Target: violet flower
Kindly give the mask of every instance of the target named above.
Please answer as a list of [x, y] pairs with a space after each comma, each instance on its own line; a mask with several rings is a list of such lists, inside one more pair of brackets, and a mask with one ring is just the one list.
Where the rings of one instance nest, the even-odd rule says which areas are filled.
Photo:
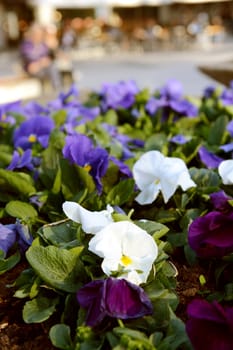
[[13, 245], [15, 243], [16, 239], [15, 225], [13, 224], [6, 225], [0, 224], [0, 250], [2, 250], [4, 254], [4, 258], [7, 255], [8, 251]]
[[50, 134], [52, 130], [55, 126], [54, 121], [50, 117], [44, 116], [37, 116], [27, 120], [21, 123], [19, 127], [15, 131], [13, 137], [14, 144], [15, 148], [20, 147], [25, 150], [32, 147], [35, 142], [38, 142], [45, 149], [48, 145]]
[[184, 116], [195, 117], [198, 113], [197, 107], [187, 100], [182, 97], [183, 91], [181, 83], [174, 79], [172, 79], [167, 82], [165, 86], [160, 89], [159, 97], [151, 97], [146, 104], [145, 108], [148, 113], [153, 116], [158, 110], [162, 109], [162, 120], [166, 120], [168, 118], [170, 110], [174, 112], [178, 115]]
[[230, 84], [229, 88], [224, 89], [224, 90], [221, 95], [220, 98], [223, 104], [223, 105], [227, 106], [229, 105], [233, 105], [233, 80]]
[[187, 143], [190, 139], [190, 138], [185, 136], [181, 134], [176, 134], [178, 135], [175, 135], [168, 140], [173, 143], [182, 145]]
[[199, 156], [202, 163], [209, 169], [214, 169], [218, 168], [219, 164], [223, 161], [223, 158], [220, 157], [209, 151], [203, 146], [201, 146], [198, 151]]
[[220, 305], [216, 300], [211, 303], [207, 302], [206, 300], [196, 299], [191, 302], [188, 306], [187, 313], [189, 318], [186, 324], [186, 330], [189, 337], [193, 346], [194, 350], [231, 350], [233, 342], [233, 307], [224, 307]]
[[0, 250], [2, 250], [5, 258], [10, 248], [17, 242], [18, 242], [21, 252], [24, 252], [31, 244], [33, 239], [28, 229], [28, 225], [24, 225], [18, 220], [16, 220], [16, 223], [7, 225], [0, 224]]
[[93, 121], [100, 113], [100, 108], [98, 107], [87, 107], [80, 104], [81, 105], [75, 106], [66, 107], [67, 115], [66, 122], [65, 120], [64, 128], [68, 134], [74, 134], [75, 132], [74, 128], [79, 125], [85, 123], [89, 121]]
[[65, 145], [63, 149], [63, 156], [70, 161], [71, 164], [76, 164], [80, 166], [85, 168], [90, 174], [93, 178], [96, 184], [99, 194], [102, 190], [102, 186], [101, 179], [105, 174], [107, 170], [108, 166], [108, 152], [104, 149], [100, 147], [95, 147], [93, 143], [90, 138], [85, 135], [81, 134], [75, 134], [77, 135], [67, 136]]
[[13, 102], [0, 105], [0, 123], [8, 124], [13, 125], [15, 124], [15, 118], [11, 115], [14, 113], [19, 112], [17, 111], [21, 108], [21, 104], [20, 101], [15, 101], [17, 102]]
[[100, 93], [102, 98], [102, 107], [105, 112], [108, 109], [126, 109], [130, 108], [134, 104], [136, 95], [139, 91], [139, 88], [137, 86], [135, 81], [131, 80], [127, 81], [120, 81], [116, 83], [106, 83], [103, 85]]
[[229, 196], [222, 190], [219, 191], [211, 194], [210, 195], [210, 199], [212, 204], [217, 211], [224, 212], [229, 212], [233, 210], [232, 206], [229, 203], [230, 199], [232, 202], [233, 198]]
[[103, 280], [96, 280], [89, 283], [80, 289], [77, 294], [77, 298], [80, 306], [87, 310], [86, 323], [88, 326], [95, 327], [100, 326], [103, 322], [113, 318], [123, 319], [124, 320], [137, 318], [152, 314], [152, 305], [144, 290], [140, 287], [123, 279], [118, 279], [110, 277]]
[[213, 86], [208, 86], [208, 87], [204, 89], [203, 96], [204, 98], [209, 99], [207, 98], [212, 98], [215, 92], [216, 88]]
[[11, 162], [7, 168], [7, 170], [12, 170], [25, 168], [29, 170], [29, 171], [33, 171], [34, 169], [34, 160], [32, 156], [32, 152], [31, 149], [27, 149], [21, 156], [18, 151], [14, 150]]
[[216, 211], [213, 211], [201, 217], [196, 218], [189, 227], [188, 234], [188, 240], [189, 244], [199, 257], [204, 258], [220, 258], [233, 252], [233, 210], [229, 213], [225, 213]]
[[[224, 151], [225, 152], [229, 152], [233, 151], [233, 142], [220, 146], [220, 149]], [[229, 132], [231, 137], [233, 138], [233, 120], [228, 123], [226, 128], [228, 132]]]

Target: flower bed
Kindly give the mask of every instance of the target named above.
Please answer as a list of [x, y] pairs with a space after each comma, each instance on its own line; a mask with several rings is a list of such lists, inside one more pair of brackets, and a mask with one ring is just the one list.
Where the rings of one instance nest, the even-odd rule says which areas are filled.
[[10, 339], [9, 324], [13, 319], [9, 299], [15, 306], [15, 312], [19, 318], [18, 329], [30, 329], [34, 343], [28, 339], [22, 345], [24, 349], [58, 348], [66, 350], [89, 349], [146, 349], [171, 350], [180, 349], [231, 350], [233, 342], [233, 278], [232, 274], [233, 254], [233, 196], [233, 123], [233, 86], [223, 89], [207, 87], [200, 98], [184, 95], [181, 84], [171, 79], [166, 85], [152, 92], [146, 89], [140, 90], [133, 81], [106, 84], [97, 92], [93, 91], [81, 102], [75, 86], [44, 106], [34, 102], [23, 104], [19, 102], [1, 105], [0, 183], [1, 219], [0, 230], [0, 269], [2, 276], [2, 293], [0, 302], [3, 306], [0, 327], [8, 338], [0, 337], [0, 342], [5, 348], [20, 349], [20, 336], [14, 345]]

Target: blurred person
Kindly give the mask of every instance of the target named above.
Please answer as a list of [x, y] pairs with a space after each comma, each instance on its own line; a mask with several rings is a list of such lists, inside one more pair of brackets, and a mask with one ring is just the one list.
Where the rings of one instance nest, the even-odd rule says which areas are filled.
[[53, 88], [59, 92], [62, 88], [62, 84], [60, 74], [54, 61], [54, 58], [51, 54], [51, 48], [46, 41], [48, 41], [48, 36], [46, 39], [46, 33], [44, 28], [40, 25], [35, 23], [30, 27], [25, 36], [20, 46], [20, 52], [23, 63], [23, 67], [26, 72], [29, 76], [35, 77], [39, 79], [43, 82], [47, 79], [51, 81]]

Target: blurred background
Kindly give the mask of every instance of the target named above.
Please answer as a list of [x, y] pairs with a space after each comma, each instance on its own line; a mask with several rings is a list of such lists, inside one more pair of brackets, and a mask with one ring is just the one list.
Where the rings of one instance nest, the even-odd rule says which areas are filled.
[[[171, 78], [181, 79], [187, 94], [200, 94], [206, 86], [219, 82], [224, 84], [226, 80], [213, 79], [214, 75], [205, 74], [198, 68], [211, 66], [213, 70], [221, 65], [227, 67], [233, 75], [233, 1], [228, 0], [66, 0], [0, 0], [0, 104], [19, 99], [48, 99], [61, 90], [67, 89], [71, 83], [77, 84], [81, 90], [98, 89], [104, 81], [115, 82], [122, 79], [135, 79], [140, 87], [157, 88]], [[35, 64], [38, 56], [43, 56], [43, 69]]]

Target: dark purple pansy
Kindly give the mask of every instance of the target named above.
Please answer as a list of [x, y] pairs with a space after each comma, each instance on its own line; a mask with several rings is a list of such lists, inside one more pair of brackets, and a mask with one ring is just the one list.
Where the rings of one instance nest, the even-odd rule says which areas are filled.
[[118, 279], [109, 277], [109, 278], [102, 280], [96, 280], [89, 283], [80, 289], [77, 294], [77, 298], [80, 306], [87, 310], [86, 323], [88, 326], [95, 327], [99, 326], [104, 320], [111, 318], [116, 318], [125, 320], [128, 319], [133, 319], [152, 314], [152, 304], [142, 288], [123, 279]]
[[225, 307], [221, 306], [218, 302], [214, 301], [210, 303], [205, 300], [197, 299], [191, 302], [188, 306], [187, 311], [188, 316], [188, 320], [186, 324], [186, 330], [189, 337], [193, 346], [194, 350], [232, 350], [233, 342], [233, 307]]
[[91, 139], [85, 135], [81, 134], [76, 134], [71, 136], [67, 136], [65, 145], [63, 149], [63, 156], [70, 161], [71, 164], [76, 164], [80, 166], [85, 168], [90, 174], [93, 178], [96, 184], [97, 189], [100, 194], [102, 190], [101, 178], [105, 175], [108, 167], [108, 152], [104, 149], [100, 147], [95, 147]]
[[217, 258], [222, 257], [233, 252], [233, 210], [229, 213], [224, 213], [217, 211], [213, 211], [201, 217], [196, 218], [189, 227], [188, 234], [188, 240], [189, 244], [199, 257], [206, 258]]
[[230, 200], [233, 200], [233, 198], [227, 195], [226, 194], [222, 189], [221, 191], [215, 192], [211, 194], [210, 195], [210, 199], [212, 204], [216, 210], [223, 212], [228, 212], [233, 210], [232, 206], [229, 203]]
[[53, 130], [55, 126], [54, 121], [50, 117], [44, 116], [39, 116], [37, 117], [33, 117], [21, 123], [19, 127], [15, 131], [13, 137], [14, 144], [15, 148], [20, 147], [25, 150], [32, 147], [35, 142], [38, 142], [45, 149], [48, 145], [49, 139], [51, 131]]
[[102, 106], [103, 110], [106, 110], [111, 108], [114, 109], [122, 109], [120, 108], [126, 109], [130, 108], [134, 104], [136, 95], [139, 91], [139, 88], [137, 86], [135, 81], [131, 80], [127, 81], [120, 81], [116, 83], [105, 83], [102, 87], [100, 94], [102, 99]]
[[207, 148], [203, 146], [201, 146], [198, 151], [199, 156], [202, 163], [209, 169], [213, 169], [218, 168], [219, 165], [224, 159], [207, 150]]

